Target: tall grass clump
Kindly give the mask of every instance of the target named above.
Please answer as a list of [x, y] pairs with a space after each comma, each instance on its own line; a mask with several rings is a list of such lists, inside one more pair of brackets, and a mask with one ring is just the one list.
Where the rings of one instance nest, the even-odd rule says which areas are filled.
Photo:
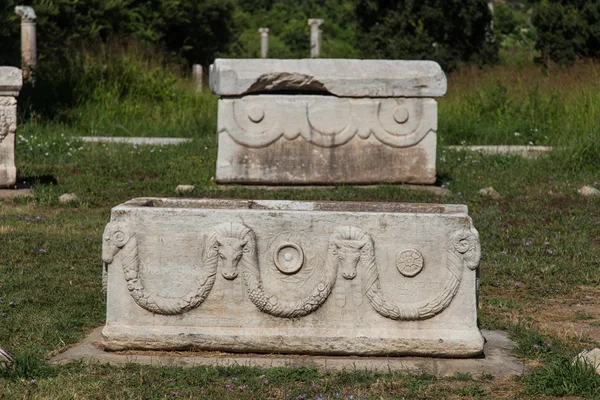
[[567, 169], [598, 168], [600, 161], [600, 127], [600, 70], [597, 64], [591, 61], [565, 68], [548, 71], [534, 65], [520, 66], [503, 65], [483, 69], [465, 67], [448, 76], [448, 95], [440, 100], [439, 131], [440, 144], [499, 145], [542, 145], [553, 146], [552, 160]]
[[26, 87], [21, 98], [22, 117], [25, 121], [62, 123], [69, 125], [82, 135], [115, 136], [195, 136], [212, 132], [216, 116], [216, 100], [208, 93], [196, 93], [194, 82], [189, 77], [189, 72], [180, 59], [170, 56], [159, 48], [132, 40], [120, 40], [105, 43], [84, 44], [60, 65], [48, 65], [41, 62], [35, 87]]

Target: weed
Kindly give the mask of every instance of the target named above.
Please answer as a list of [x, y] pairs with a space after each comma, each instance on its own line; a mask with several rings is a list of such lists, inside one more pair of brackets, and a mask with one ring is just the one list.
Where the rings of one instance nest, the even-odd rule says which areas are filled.
[[591, 320], [595, 318], [594, 316], [590, 314], [583, 311], [576, 311], [575, 313], [574, 320], [576, 321], [580, 321]]
[[565, 357], [557, 360], [553, 360], [549, 362], [543, 367], [535, 369], [531, 374], [523, 378], [523, 382], [525, 386], [527, 394], [539, 396], [539, 395], [556, 396], [581, 396], [589, 398], [598, 398], [600, 391], [600, 377], [593, 366], [584, 362], [573, 362]]

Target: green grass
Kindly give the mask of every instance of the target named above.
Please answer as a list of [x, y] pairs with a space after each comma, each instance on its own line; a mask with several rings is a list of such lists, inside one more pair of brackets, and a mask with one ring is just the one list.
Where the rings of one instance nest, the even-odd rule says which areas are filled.
[[[156, 71], [137, 77], [133, 73], [144, 68], [133, 62], [134, 72], [113, 63], [109, 68], [111, 75], [95, 79], [79, 102], [52, 120], [30, 108], [19, 129], [16, 149], [20, 181], [33, 186], [36, 198], [0, 204], [0, 345], [13, 351], [19, 360], [16, 369], [0, 372], [0, 398], [161, 398], [189, 393], [193, 398], [309, 398], [322, 397], [359, 398], [473, 398], [490, 397], [503, 388], [494, 378], [459, 375], [446, 379], [423, 376], [362, 372], [324, 373], [309, 369], [201, 368], [161, 368], [133, 365], [113, 367], [91, 363], [74, 363], [56, 368], [45, 363], [50, 354], [81, 339], [89, 330], [104, 323], [105, 305], [101, 290], [101, 236], [112, 207], [131, 198], [146, 196], [177, 196], [174, 190], [179, 183], [196, 185], [193, 197], [458, 203], [468, 205], [482, 242], [480, 311], [481, 328], [509, 330], [518, 344], [517, 355], [535, 366], [529, 375], [510, 384], [509, 392], [515, 397], [561, 396], [566, 395], [597, 398], [600, 378], [570, 359], [584, 348], [599, 346], [587, 337], [559, 337], [541, 329], [536, 315], [553, 300], [567, 298], [583, 288], [596, 289], [600, 283], [600, 199], [581, 197], [576, 190], [585, 184], [600, 188], [600, 147], [598, 127], [600, 104], [599, 77], [593, 64], [582, 65], [547, 77], [533, 67], [459, 71], [449, 77], [449, 95], [440, 101], [438, 181], [453, 192], [444, 198], [392, 184], [369, 189], [345, 186], [328, 189], [264, 191], [240, 188], [220, 189], [213, 183], [216, 153], [216, 99], [209, 94], [196, 95], [180, 77]], [[490, 156], [445, 150], [444, 144], [526, 144], [530, 143], [556, 146], [558, 150], [534, 161], [508, 156]], [[77, 137], [92, 134], [105, 136], [176, 136], [193, 138], [193, 143], [176, 146], [139, 146], [82, 143]], [[492, 185], [503, 197], [499, 200], [482, 199], [477, 190]], [[59, 195], [74, 192], [80, 201], [69, 205], [58, 204]], [[148, 81], [151, 92], [139, 89]], [[588, 315], [572, 315], [587, 322]], [[95, 77], [93, 67], [84, 76]]]

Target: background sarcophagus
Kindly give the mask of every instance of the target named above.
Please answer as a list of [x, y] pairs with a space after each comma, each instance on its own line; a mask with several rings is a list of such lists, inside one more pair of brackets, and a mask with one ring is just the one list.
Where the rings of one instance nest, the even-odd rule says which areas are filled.
[[352, 60], [231, 60], [216, 59], [210, 71], [211, 89], [223, 97], [219, 100], [218, 123], [219, 144], [216, 176], [217, 182], [230, 183], [314, 184], [395, 182], [418, 183], [434, 183], [436, 179], [435, 159], [436, 155], [437, 104], [433, 97], [442, 96], [446, 90], [446, 79], [438, 64], [428, 61]]
[[14, 67], [0, 67], [0, 188], [14, 185], [16, 182], [17, 172], [15, 164], [15, 138], [17, 126], [17, 103], [16, 99], [22, 86], [22, 71]]
[[106, 270], [108, 301], [106, 326], [103, 331], [104, 344], [108, 350], [135, 349], [196, 349], [243, 352], [380, 355], [415, 355], [467, 357], [479, 354], [483, 348], [483, 339], [477, 327], [476, 302], [476, 270], [480, 255], [479, 239], [464, 206], [452, 205], [270, 201], [135, 199], [114, 208], [104, 234], [103, 259]]

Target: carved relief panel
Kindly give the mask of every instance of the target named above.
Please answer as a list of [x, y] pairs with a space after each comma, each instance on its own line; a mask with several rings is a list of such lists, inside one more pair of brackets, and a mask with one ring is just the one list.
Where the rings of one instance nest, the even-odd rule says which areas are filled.
[[[232, 340], [224, 350], [291, 351], [300, 348], [310, 352], [341, 354], [387, 354], [394, 349], [402, 354], [427, 353], [422, 347], [402, 347], [421, 337], [442, 335], [430, 341], [447, 353], [449, 347], [464, 350], [461, 337], [478, 343], [475, 301], [475, 272], [480, 255], [478, 234], [462, 213], [424, 227], [436, 218], [377, 213], [311, 211], [303, 205], [295, 211], [281, 210], [277, 201], [273, 209], [247, 209], [239, 212], [216, 208], [207, 212], [201, 208], [134, 208], [130, 215], [119, 210], [104, 232], [103, 259], [108, 295], [106, 342], [110, 348], [147, 344], [139, 339], [122, 341], [121, 337], [139, 329], [140, 335], [151, 335], [179, 343], [183, 346], [201, 343], [207, 348], [218, 349], [223, 340]], [[147, 346], [169, 347], [154, 341]], [[426, 232], [427, 237], [418, 238], [419, 232]], [[363, 348], [363, 336], [369, 345]], [[303, 342], [293, 346], [294, 339]]]
[[365, 139], [372, 135], [387, 146], [400, 148], [413, 146], [422, 140], [429, 132], [437, 130], [437, 104], [435, 100], [419, 98], [410, 99], [402, 98], [371, 99], [367, 98], [339, 98], [335, 97], [298, 95], [294, 96], [260, 95], [233, 99], [220, 99], [219, 104], [219, 132], [227, 132], [237, 144], [252, 148], [259, 148], [267, 146], [283, 137], [288, 140], [293, 140], [299, 137], [318, 147], [335, 147], [343, 145], [356, 137]]

